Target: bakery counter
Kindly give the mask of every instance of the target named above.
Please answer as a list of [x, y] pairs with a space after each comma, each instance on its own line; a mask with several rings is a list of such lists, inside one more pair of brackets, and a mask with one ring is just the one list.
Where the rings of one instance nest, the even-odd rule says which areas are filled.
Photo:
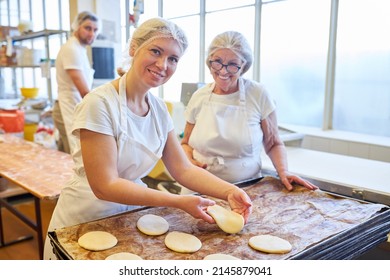
[[[253, 212], [243, 230], [236, 234], [228, 234], [219, 229], [217, 225], [198, 220], [178, 209], [161, 207], [142, 208], [102, 219], [49, 232], [49, 237], [55, 252], [59, 259], [85, 260], [101, 260], [114, 253], [125, 252], [136, 254], [146, 260], [161, 260], [174, 259], [199, 260], [212, 253], [220, 253], [229, 254], [241, 259], [249, 260], [254, 259], [263, 260], [300, 259], [353, 259], [387, 239], [387, 235], [390, 230], [390, 212], [389, 207], [385, 205], [366, 202], [330, 194], [320, 190], [312, 191], [297, 186], [294, 191], [288, 193], [279, 180], [273, 177], [266, 177], [254, 184], [243, 187], [251, 198], [253, 202]], [[199, 238], [202, 243], [201, 249], [194, 253], [178, 253], [166, 248], [164, 241], [166, 234], [158, 236], [149, 236], [142, 233], [136, 227], [137, 219], [146, 214], [154, 214], [165, 218], [170, 226], [168, 231], [179, 231], [192, 234]], [[252, 235], [269, 234], [283, 238], [292, 244], [292, 250], [285, 254], [268, 254], [253, 249], [247, 244]], [[117, 245], [110, 249], [102, 251], [91, 251], [81, 248], [78, 244], [78, 238], [87, 232], [96, 230], [105, 231], [114, 235], [118, 240]], [[215, 199], [219, 205], [227, 207], [226, 202]]]

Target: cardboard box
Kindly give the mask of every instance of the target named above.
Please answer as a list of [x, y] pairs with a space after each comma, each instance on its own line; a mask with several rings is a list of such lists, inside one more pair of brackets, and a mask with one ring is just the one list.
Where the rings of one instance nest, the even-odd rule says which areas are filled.
[[19, 36], [20, 34], [20, 33], [17, 27], [9, 26], [0, 26], [0, 41], [3, 41], [7, 39], [7, 36], [13, 37], [15, 36]]
[[13, 66], [17, 65], [17, 48], [13, 48], [13, 51], [11, 57], [6, 56], [6, 46], [4, 45], [0, 47], [0, 66]]

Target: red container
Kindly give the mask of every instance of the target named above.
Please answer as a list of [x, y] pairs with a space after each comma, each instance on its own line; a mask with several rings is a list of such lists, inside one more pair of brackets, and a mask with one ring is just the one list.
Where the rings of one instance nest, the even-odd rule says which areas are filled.
[[24, 119], [25, 121], [24, 112], [21, 110], [0, 110], [0, 131], [3, 131], [7, 133], [16, 133], [23, 132], [24, 130]]

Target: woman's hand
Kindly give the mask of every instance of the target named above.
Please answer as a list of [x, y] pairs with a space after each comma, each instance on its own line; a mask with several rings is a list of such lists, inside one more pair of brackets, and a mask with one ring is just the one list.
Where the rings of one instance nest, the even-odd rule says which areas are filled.
[[180, 203], [178, 207], [188, 213], [192, 216], [197, 219], [201, 219], [209, 223], [215, 223], [214, 219], [207, 213], [207, 210], [208, 206], [211, 206], [215, 204], [215, 201], [208, 199], [202, 198], [201, 196], [195, 195], [181, 195], [177, 197], [180, 199]]
[[194, 159], [193, 155], [193, 151], [192, 147], [187, 144], [183, 144], [183, 142], [181, 145], [187, 157], [191, 162], [194, 165], [204, 169], [208, 168], [206, 163], [203, 163], [195, 159]]
[[192, 157], [191, 159], [190, 157], [190, 161], [193, 162], [191, 163], [201, 168], [206, 169], [208, 165], [205, 163], [203, 163], [197, 160]]
[[314, 190], [318, 189], [318, 187], [310, 182], [296, 175], [294, 175], [287, 173], [289, 174], [283, 175], [285, 176], [280, 176], [280, 179], [283, 184], [286, 188], [286, 189], [290, 191], [293, 190], [293, 183], [300, 185], [310, 190]]
[[193, 129], [195, 125], [188, 122], [187, 122], [184, 130], [183, 137], [181, 143], [181, 145], [187, 157], [191, 162], [193, 164], [204, 169], [208, 168], [206, 163], [203, 163], [193, 158], [193, 149], [189, 144], [189, 140]]
[[238, 213], [244, 217], [244, 220], [246, 224], [252, 211], [252, 204], [251, 200], [245, 191], [237, 187], [233, 190], [233, 191], [228, 194], [227, 199], [232, 210]]

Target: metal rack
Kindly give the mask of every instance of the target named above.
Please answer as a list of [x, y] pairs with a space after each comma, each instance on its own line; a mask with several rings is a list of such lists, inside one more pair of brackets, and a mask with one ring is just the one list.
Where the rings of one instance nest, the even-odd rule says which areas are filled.
[[[63, 30], [59, 30], [43, 29], [45, 30], [35, 32], [31, 32], [27, 34], [12, 37], [12, 43], [19, 42], [29, 40], [33, 40], [39, 38], [45, 38], [45, 59], [50, 64], [50, 49], [49, 38], [54, 35], [65, 35], [67, 40], [68, 35], [68, 31]], [[16, 84], [16, 74], [15, 70], [18, 68], [36, 68], [41, 66], [39, 65], [29, 65], [25, 66], [15, 65], [8, 66], [0, 66], [0, 70], [4, 68], [12, 68], [12, 74], [13, 78], [12, 82], [12, 86], [16, 92], [17, 85]], [[51, 79], [50, 75], [46, 77], [47, 89], [47, 94], [48, 99], [51, 104], [53, 103], [53, 96], [52, 92]]]

